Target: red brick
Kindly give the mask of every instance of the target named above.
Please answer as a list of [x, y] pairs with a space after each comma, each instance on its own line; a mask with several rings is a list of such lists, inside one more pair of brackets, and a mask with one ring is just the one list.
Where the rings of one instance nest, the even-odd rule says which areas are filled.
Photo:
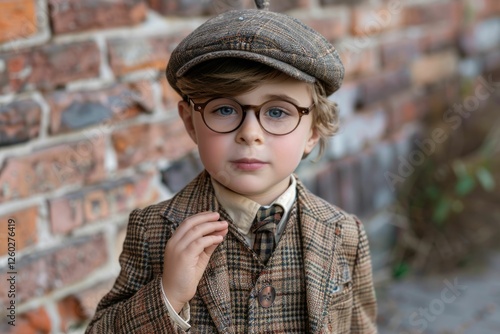
[[402, 22], [402, 12], [400, 6], [385, 5], [376, 7], [370, 6], [361, 6], [353, 8], [352, 13], [352, 24], [351, 29], [353, 34], [357, 36], [367, 36], [381, 33], [382, 32], [395, 29], [400, 27]]
[[[289, 10], [296, 9], [304, 9], [310, 6], [310, 0], [289, 0], [287, 1], [270, 1], [270, 4], [269, 9], [274, 12], [285, 12]], [[211, 0], [216, 4], [217, 0]], [[255, 4], [254, 6], [250, 8], [255, 8]]]
[[119, 130], [112, 134], [112, 142], [118, 157], [119, 168], [126, 168], [147, 161], [154, 161], [160, 158], [174, 160], [179, 158], [195, 148], [195, 145], [185, 130], [181, 120], [177, 119], [176, 121], [153, 124], [143, 124]]
[[394, 71], [386, 71], [358, 80], [358, 87], [359, 91], [358, 98], [358, 104], [367, 105], [384, 99], [409, 87], [410, 85], [410, 72], [404, 68]]
[[5, 0], [0, 3], [0, 43], [13, 40], [24, 39], [36, 33], [37, 31], [36, 4], [36, 0]]
[[104, 121], [114, 122], [134, 117], [143, 112], [152, 112], [154, 107], [151, 101], [153, 101], [150, 83], [145, 82], [144, 84], [118, 85], [105, 89], [101, 89], [93, 91], [83, 91], [75, 92], [57, 91], [47, 96], [47, 101], [51, 109], [51, 121], [50, 132], [53, 134], [63, 133], [97, 124]]
[[4, 60], [7, 68], [7, 83], [0, 87], [0, 93], [13, 93], [33, 87], [43, 90], [49, 90], [76, 80], [94, 78], [99, 76], [100, 59], [100, 55], [98, 47], [96, 43], [92, 41], [84, 41], [65, 44], [50, 44], [42, 47], [21, 52], [10, 53], [0, 57], [0, 61]]
[[177, 104], [182, 98], [169, 84], [165, 76], [162, 76], [159, 82], [161, 86], [162, 90], [162, 101], [164, 106], [167, 110], [169, 112], [178, 110], [177, 109]]
[[114, 283], [114, 279], [101, 283], [96, 285], [89, 289], [79, 292], [75, 295], [79, 302], [83, 315], [87, 318], [91, 318], [95, 313], [98, 304], [104, 295], [110, 291]]
[[[147, 0], [151, 8], [164, 15], [171, 16], [190, 16], [211, 15], [224, 12], [233, 9], [256, 8], [253, 0], [207, 0], [203, 1], [183, 0]], [[307, 1], [303, 0], [293, 0], [291, 1], [271, 2], [270, 9], [273, 11], [280, 11], [292, 8], [297, 6], [301, 7], [306, 5]]]
[[442, 50], [447, 48], [456, 47], [457, 38], [459, 33], [459, 29], [457, 29], [457, 26], [446, 24], [441, 24], [432, 27], [432, 29], [428, 29], [426, 33], [419, 39], [419, 47], [422, 52], [434, 52]]
[[365, 0], [320, 0], [320, 4], [323, 6], [336, 5], [340, 5], [340, 4], [344, 5], [348, 5], [353, 6], [357, 5], [363, 2]]
[[[39, 253], [21, 258], [16, 257], [15, 269], [16, 275], [16, 304], [20, 304], [27, 301], [27, 300], [43, 296], [52, 289], [51, 279], [52, 279], [50, 268], [51, 264], [50, 259], [45, 257]], [[1, 291], [7, 291], [8, 283], [5, 278], [8, 270], [6, 268], [0, 270], [0, 285]], [[8, 301], [7, 294], [2, 293], [0, 296], [0, 304], [5, 306]]]
[[37, 137], [40, 131], [41, 113], [41, 108], [34, 100], [30, 99], [24, 100], [17, 100], [5, 105], [0, 105], [0, 147], [25, 142]]
[[83, 199], [78, 196], [66, 195], [65, 197], [49, 201], [50, 209], [50, 217], [52, 232], [56, 234], [67, 233], [84, 224]]
[[393, 69], [397, 69], [401, 67], [405, 66], [420, 55], [420, 49], [419, 45], [418, 40], [409, 38], [385, 43], [381, 45], [382, 63], [385, 68]]
[[453, 25], [458, 25], [462, 20], [462, 5], [457, 1], [447, 1], [449, 2], [429, 3], [427, 4], [410, 6], [403, 9], [404, 23], [406, 26], [415, 25], [428, 24], [445, 21]]
[[[85, 279], [89, 275], [108, 261], [107, 245], [105, 238], [101, 235], [89, 237], [84, 237], [70, 241], [70, 243], [58, 248], [36, 253], [22, 258], [16, 261], [16, 303], [20, 304], [34, 298], [41, 297], [52, 291], [72, 284]], [[5, 278], [0, 281], [1, 291], [6, 291], [8, 282]], [[7, 295], [2, 293], [0, 296], [0, 301], [4, 305], [8, 301]], [[6, 276], [7, 269], [3, 269], [0, 273], [1, 278]]]
[[60, 326], [60, 331], [63, 333], [68, 333], [71, 327], [77, 327], [83, 324], [84, 320], [87, 318], [84, 310], [79, 300], [74, 296], [70, 295], [58, 301], [57, 306], [59, 317], [61, 321]]
[[73, 193], [60, 198], [49, 201], [50, 211], [50, 221], [52, 232], [57, 234], [61, 233], [65, 234], [87, 223], [93, 222], [97, 220], [110, 218], [114, 215], [130, 212], [133, 208], [142, 207], [154, 203], [160, 196], [152, 184], [151, 176], [139, 178], [127, 179], [100, 184], [98, 188], [89, 189]]
[[422, 85], [431, 84], [451, 77], [457, 73], [458, 65], [458, 55], [453, 51], [445, 51], [417, 59], [413, 62], [411, 66], [412, 80], [415, 85]]
[[[379, 71], [380, 67], [380, 56], [378, 48], [374, 47], [364, 47], [358, 48], [356, 39], [351, 41], [340, 45], [338, 49], [345, 68], [345, 73], [346, 77], [364, 75], [374, 73]], [[354, 43], [351, 45], [348, 43]]]
[[344, 37], [347, 35], [349, 27], [348, 17], [344, 15], [337, 15], [332, 18], [330, 14], [329, 17], [308, 19], [302, 19], [303, 22], [324, 36], [328, 41], [334, 41]]
[[134, 25], [141, 22], [145, 19], [147, 11], [147, 7], [143, 0], [117, 0], [113, 1], [105, 0], [84, 1], [74, 0], [49, 0], [50, 15], [54, 33], [57, 34], [80, 31], [91, 29], [98, 29], [109, 28], [127, 25]]
[[0, 324], [0, 332], [6, 334], [46, 334], [50, 333], [52, 327], [49, 315], [44, 307], [41, 307], [36, 309], [25, 312], [21, 314], [16, 315], [15, 327], [8, 325], [6, 321], [2, 321]]
[[53, 281], [52, 283], [54, 288], [64, 287], [82, 280], [88, 276], [94, 271], [106, 263], [108, 258], [107, 243], [102, 235], [92, 237], [73, 241], [71, 245], [56, 250], [51, 256], [52, 262], [51, 264], [54, 271]]
[[105, 218], [110, 215], [110, 210], [106, 196], [106, 193], [102, 190], [95, 190], [89, 192], [85, 194], [84, 201], [84, 213], [87, 221], [93, 221]]
[[0, 218], [1, 225], [0, 238], [0, 243], [2, 246], [0, 249], [0, 256], [7, 255], [8, 235], [7, 224], [9, 219], [14, 219], [15, 236], [11, 238], [15, 240], [15, 248], [16, 252], [33, 245], [37, 243], [38, 239], [37, 219], [38, 215], [38, 207], [34, 206], [33, 207], [29, 207], [22, 210], [10, 213], [1, 217]]
[[64, 144], [39, 151], [26, 156], [7, 158], [3, 168], [0, 172], [0, 201], [5, 201], [17, 198], [22, 198], [36, 194], [54, 190], [63, 186], [72, 185], [81, 185], [96, 182], [104, 177], [104, 163], [105, 139], [101, 137], [92, 140], [90, 139]]
[[404, 124], [418, 120], [425, 112], [426, 105], [424, 97], [422, 94], [411, 92], [404, 93], [391, 97], [388, 102], [389, 106], [390, 131], [398, 132], [402, 128]]
[[115, 74], [122, 75], [134, 71], [146, 69], [155, 69], [164, 71], [168, 62], [171, 53], [183, 36], [177, 36], [168, 37], [147, 37], [125, 38], [115, 38], [108, 40], [109, 59], [111, 67]]

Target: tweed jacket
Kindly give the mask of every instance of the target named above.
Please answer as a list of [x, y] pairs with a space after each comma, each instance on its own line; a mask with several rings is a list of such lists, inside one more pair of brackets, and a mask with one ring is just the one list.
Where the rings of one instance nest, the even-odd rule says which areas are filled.
[[[368, 245], [364, 228], [357, 218], [342, 211], [311, 193], [298, 180], [297, 185], [297, 202], [303, 257], [308, 317], [308, 333], [376, 333], [375, 319], [376, 307]], [[218, 204], [208, 173], [204, 171], [188, 185], [171, 199], [131, 213], [120, 261], [121, 271], [111, 291], [100, 301], [95, 314], [85, 333], [185, 333], [170, 318], [162, 298], [161, 285], [165, 244], [182, 221], [190, 216], [203, 211], [218, 211], [227, 216], [223, 208]], [[230, 296], [226, 256], [222, 242], [214, 252], [197, 289], [198, 298], [206, 305], [206, 314], [191, 314], [192, 333], [234, 333], [231, 323]], [[211, 317], [212, 329], [197, 330], [196, 322], [201, 317]], [[285, 314], [282, 319], [273, 319], [273, 321], [287, 321]]]

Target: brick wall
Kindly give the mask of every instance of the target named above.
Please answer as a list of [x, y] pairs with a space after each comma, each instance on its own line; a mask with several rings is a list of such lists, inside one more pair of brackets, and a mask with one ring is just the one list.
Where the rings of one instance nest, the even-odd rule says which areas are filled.
[[[118, 261], [129, 211], [168, 198], [202, 169], [194, 147], [177, 116], [175, 108], [178, 98], [162, 76], [170, 53], [180, 39], [211, 15], [230, 8], [253, 7], [250, 0], [213, 0], [209, 1], [167, 0], [88, 1], [66, 0], [5, 0], [0, 2], [0, 313], [0, 333], [41, 333], [78, 332], [93, 313], [97, 302], [110, 287], [119, 270]], [[497, 0], [423, 0], [401, 1], [286, 0], [272, 1], [272, 11], [286, 11], [308, 23], [337, 45], [346, 66], [346, 84], [331, 98], [340, 104], [342, 129], [332, 142], [325, 157], [315, 165], [306, 160], [299, 168], [299, 175], [312, 190], [333, 203], [364, 218], [372, 243], [375, 268], [383, 270], [390, 241], [390, 207], [394, 200], [394, 189], [403, 181], [387, 178], [389, 171], [397, 176], [403, 160], [412, 158], [410, 149], [424, 117], [442, 112], [458, 99], [463, 80], [477, 84], [500, 71], [500, 6]], [[7, 325], [9, 278], [7, 237], [9, 219], [15, 220], [16, 260], [16, 327]]]

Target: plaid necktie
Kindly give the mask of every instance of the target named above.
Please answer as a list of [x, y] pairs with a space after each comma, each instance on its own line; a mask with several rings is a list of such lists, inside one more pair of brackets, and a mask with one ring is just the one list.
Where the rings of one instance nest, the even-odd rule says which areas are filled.
[[284, 210], [280, 205], [274, 205], [268, 208], [261, 207], [258, 211], [251, 229], [255, 236], [253, 249], [265, 265], [266, 264], [272, 253], [275, 247], [275, 237], [276, 227], [282, 217]]

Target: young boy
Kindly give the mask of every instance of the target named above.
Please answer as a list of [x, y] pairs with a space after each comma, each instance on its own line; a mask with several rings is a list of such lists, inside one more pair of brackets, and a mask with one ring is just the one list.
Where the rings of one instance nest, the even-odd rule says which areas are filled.
[[197, 144], [205, 171], [171, 199], [132, 213], [120, 262], [122, 270], [112, 290], [101, 300], [94, 318], [87, 329], [88, 333], [292, 333], [376, 333], [375, 320], [376, 308], [367, 240], [362, 224], [355, 218], [308, 192], [293, 173], [303, 157], [308, 155], [319, 141], [321, 153], [327, 140], [336, 130], [336, 108], [327, 97], [340, 87], [343, 76], [343, 68], [337, 52], [321, 35], [297, 20], [285, 15], [262, 10], [229, 11], [208, 21], [183, 40], [173, 53], [167, 68], [167, 80], [184, 98], [178, 105], [179, 114], [190, 136]]

